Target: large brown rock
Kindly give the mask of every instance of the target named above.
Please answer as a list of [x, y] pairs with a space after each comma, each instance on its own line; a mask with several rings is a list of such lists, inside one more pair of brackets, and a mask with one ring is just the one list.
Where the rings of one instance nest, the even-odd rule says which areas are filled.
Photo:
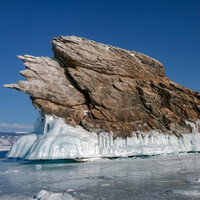
[[165, 76], [165, 71], [163, 65], [156, 60], [143, 54], [137, 52], [124, 50], [117, 47], [102, 44], [82, 38], [74, 37], [62, 36], [58, 38], [54, 38], [52, 42], [54, 55], [54, 59], [46, 57], [35, 57], [27, 55], [18, 57], [24, 61], [27, 69], [20, 72], [26, 79], [26, 81], [20, 81], [16, 84], [5, 85], [5, 87], [14, 88], [30, 95], [34, 106], [43, 110], [45, 114], [50, 114], [65, 118], [67, 123], [73, 125], [81, 124], [86, 130], [99, 132], [104, 131], [112, 131], [115, 137], [121, 136], [124, 137], [131, 136], [132, 131], [139, 131], [147, 132], [151, 130], [159, 130], [165, 134], [174, 134], [178, 135], [191, 132], [191, 128], [184, 121], [195, 121], [200, 118], [200, 93], [198, 93], [176, 84]]

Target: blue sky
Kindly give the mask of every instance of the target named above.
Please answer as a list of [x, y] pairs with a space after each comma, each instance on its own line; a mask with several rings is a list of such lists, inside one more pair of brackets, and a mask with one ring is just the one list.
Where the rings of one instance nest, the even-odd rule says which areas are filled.
[[15, 83], [19, 80], [23, 80], [18, 71], [24, 69], [23, 62], [16, 58], [16, 55], [30, 54], [36, 56], [48, 56], [53, 57], [51, 50], [51, 43], [52, 37], [58, 37], [62, 35], [74, 35], [83, 37], [115, 46], [144, 53], [158, 60], [164, 64], [167, 76], [177, 83], [197, 91], [200, 91], [200, 19], [200, 0], [0, 0], [0, 65], [1, 63], [0, 72], [0, 131], [31, 131], [31, 126], [34, 122], [37, 116], [37, 112], [34, 108], [28, 95], [22, 93], [14, 90], [3, 88], [1, 85], [9, 83]]

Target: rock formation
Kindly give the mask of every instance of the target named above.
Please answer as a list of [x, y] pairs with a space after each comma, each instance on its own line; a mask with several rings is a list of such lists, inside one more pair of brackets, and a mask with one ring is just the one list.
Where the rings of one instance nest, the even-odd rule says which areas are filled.
[[89, 131], [94, 131], [98, 133], [105, 131], [108, 132], [112, 131], [114, 137], [124, 137], [132, 136], [132, 131], [138, 131], [147, 132], [153, 130], [158, 130], [165, 134], [174, 134], [178, 136], [182, 134], [192, 132], [191, 126], [187, 125], [186, 121], [197, 121], [200, 117], [200, 93], [191, 90], [176, 84], [165, 76], [165, 71], [163, 65], [154, 59], [141, 53], [126, 50], [73, 36], [62, 36], [58, 38], [53, 38], [52, 45], [52, 49], [54, 53], [54, 58], [44, 57], [35, 57], [28, 55], [17, 57], [25, 62], [26, 69], [20, 72], [26, 79], [26, 81], [20, 81], [16, 84], [5, 85], [5, 87], [17, 89], [30, 95], [33, 104], [37, 109], [42, 109], [45, 114], [58, 116], [66, 119], [66, 123], [74, 126], [80, 125]]

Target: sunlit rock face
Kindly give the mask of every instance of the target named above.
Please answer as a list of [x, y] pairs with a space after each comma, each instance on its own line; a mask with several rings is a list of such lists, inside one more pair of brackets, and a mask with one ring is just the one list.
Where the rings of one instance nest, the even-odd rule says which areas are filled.
[[[66, 125], [74, 126], [78, 125], [85, 131], [99, 134], [103, 132], [112, 133], [112, 137], [117, 138], [135, 137], [133, 133], [144, 134], [152, 131], [177, 136], [192, 132], [192, 126], [185, 121], [192, 123], [197, 121], [200, 117], [200, 93], [198, 93], [176, 84], [165, 76], [164, 66], [156, 60], [138, 52], [130, 51], [73, 36], [60, 37], [52, 39], [52, 47], [54, 54], [54, 58], [42, 57], [35, 57], [27, 55], [18, 57], [25, 62], [26, 69], [20, 72], [26, 79], [26, 81], [20, 81], [16, 84], [5, 85], [5, 87], [13, 88], [29, 94], [35, 107], [41, 110], [45, 115], [61, 117]], [[198, 133], [199, 132], [198, 127], [196, 127]]]

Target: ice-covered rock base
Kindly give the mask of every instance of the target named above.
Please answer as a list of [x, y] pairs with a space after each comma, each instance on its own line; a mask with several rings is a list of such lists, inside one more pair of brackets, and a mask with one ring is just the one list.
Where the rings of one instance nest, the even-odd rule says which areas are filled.
[[133, 137], [129, 137], [125, 139], [119, 138], [113, 140], [112, 133], [103, 132], [98, 134], [93, 132], [88, 132], [80, 126], [73, 127], [66, 124], [64, 119], [54, 116], [46, 115], [44, 116], [41, 112], [39, 118], [36, 120], [34, 133], [22, 137], [13, 145], [7, 156], [8, 157], [18, 157], [31, 160], [40, 159], [66, 159], [87, 158], [110, 157], [124, 157], [136, 155], [148, 155], [163, 154], [196, 151], [200, 151], [200, 133], [198, 133], [198, 124], [190, 124], [194, 133], [187, 134], [183, 134], [181, 138], [174, 135], [166, 135], [155, 132], [144, 133], [140, 132], [133, 132]]

